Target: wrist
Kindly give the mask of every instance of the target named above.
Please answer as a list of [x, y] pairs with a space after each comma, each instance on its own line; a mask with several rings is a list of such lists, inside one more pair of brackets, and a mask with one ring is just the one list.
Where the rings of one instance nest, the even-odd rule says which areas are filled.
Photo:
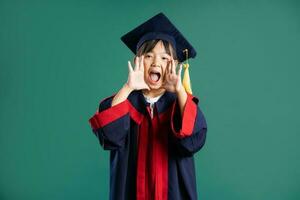
[[123, 85], [123, 89], [129, 93], [132, 93], [130, 92], [134, 91], [134, 89], [130, 87], [128, 83], [126, 83]]
[[176, 94], [179, 95], [181, 93], [186, 93], [185, 89], [182, 84], [177, 90], [176, 88]]

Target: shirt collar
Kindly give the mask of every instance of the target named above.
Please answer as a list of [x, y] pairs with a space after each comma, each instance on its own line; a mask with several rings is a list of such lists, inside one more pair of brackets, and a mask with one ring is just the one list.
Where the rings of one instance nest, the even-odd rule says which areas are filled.
[[[141, 90], [139, 90], [131, 92], [128, 98], [130, 102], [135, 108], [138, 111], [143, 114], [146, 114], [147, 112], [147, 106], [150, 106], [150, 102], [149, 104], [145, 99], [143, 94]], [[171, 92], [165, 91], [165, 92], [159, 99], [156, 103], [155, 102], [157, 108], [158, 114], [159, 114], [163, 113], [169, 109], [172, 104], [176, 99], [176, 94]]]

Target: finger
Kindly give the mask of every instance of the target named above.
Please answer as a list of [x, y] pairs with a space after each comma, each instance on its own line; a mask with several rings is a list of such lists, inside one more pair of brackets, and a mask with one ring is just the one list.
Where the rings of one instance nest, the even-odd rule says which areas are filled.
[[132, 66], [130, 61], [128, 61], [128, 68], [129, 72], [132, 72], [133, 70]]
[[144, 71], [144, 55], [140, 57], [142, 58], [140, 59], [141, 61], [140, 60], [139, 70]]
[[135, 59], [135, 64], [134, 71], [137, 71], [139, 68], [139, 62], [140, 58], [137, 56]]
[[168, 61], [166, 68], [165, 67], [164, 71], [165, 69], [164, 74], [168, 73], [168, 69], [170, 61]]
[[163, 82], [165, 82], [168, 71], [167, 67], [168, 69], [168, 66], [167, 66], [164, 73], [163, 74], [163, 80], [162, 78]]
[[172, 74], [176, 74], [176, 67], [174, 59], [172, 59]]
[[171, 71], [172, 61], [170, 61], [168, 66], [167, 69], [168, 69], [167, 72], [168, 74], [172, 72]]
[[176, 74], [180, 77], [181, 77], [182, 69], [182, 65], [181, 63], [179, 67], [178, 74]]

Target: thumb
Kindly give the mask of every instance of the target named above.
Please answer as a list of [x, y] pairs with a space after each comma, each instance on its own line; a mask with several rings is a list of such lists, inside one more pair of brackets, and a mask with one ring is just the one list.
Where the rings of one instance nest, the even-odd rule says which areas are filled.
[[146, 88], [149, 92], [150, 91], [150, 87], [145, 83], [145, 90]]

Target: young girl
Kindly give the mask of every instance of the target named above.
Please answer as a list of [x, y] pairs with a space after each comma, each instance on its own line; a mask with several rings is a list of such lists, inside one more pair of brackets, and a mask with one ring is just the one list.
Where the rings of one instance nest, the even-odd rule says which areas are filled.
[[[101, 101], [97, 112], [89, 121], [95, 134], [99, 139], [102, 146], [105, 150], [110, 150], [110, 199], [117, 200], [180, 200], [197, 199], [196, 180], [193, 155], [202, 148], [205, 142], [207, 128], [205, 118], [198, 105], [198, 99], [184, 88], [181, 80], [182, 62], [189, 57], [195, 57], [196, 53], [193, 48], [164, 14], [160, 13], [123, 36], [122, 41], [135, 53], [134, 68], [128, 60], [129, 78], [118, 93]], [[190, 52], [188, 56], [184, 53], [187, 49]], [[179, 70], [175, 69], [179, 63]]]

